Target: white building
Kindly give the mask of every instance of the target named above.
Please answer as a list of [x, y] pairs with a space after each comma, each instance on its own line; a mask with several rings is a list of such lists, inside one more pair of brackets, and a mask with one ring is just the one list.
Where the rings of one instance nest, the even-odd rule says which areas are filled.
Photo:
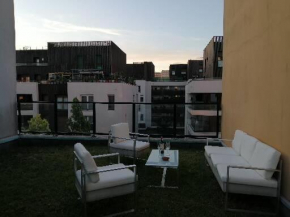
[[37, 82], [17, 82], [16, 88], [17, 100], [20, 102], [22, 102], [21, 107], [22, 127], [28, 125], [28, 120], [29, 120], [33, 117], [39, 114], [39, 104], [29, 103], [30, 102], [35, 101], [39, 101], [39, 97], [38, 84]]
[[[130, 103], [138, 101], [138, 90], [137, 86], [124, 83], [100, 83], [78, 82], [70, 82], [67, 84], [68, 92], [68, 101], [72, 102], [75, 97], [80, 101], [83, 102], [128, 102]], [[132, 131], [133, 121], [132, 113], [133, 104], [117, 104], [113, 105], [105, 104], [99, 104], [97, 103], [95, 108], [96, 110], [96, 133], [108, 133], [111, 125], [118, 123], [124, 122], [128, 122], [130, 127], [130, 131]], [[89, 104], [83, 104], [83, 113], [92, 124], [93, 120], [93, 105], [88, 103]], [[71, 117], [71, 104], [68, 107], [68, 116]]]
[[[186, 103], [201, 103], [201, 105], [190, 105], [186, 106], [185, 117], [185, 135], [204, 136], [215, 136], [217, 128], [217, 120], [217, 113], [221, 118], [221, 110], [217, 111], [217, 102], [220, 100], [222, 91], [222, 79], [212, 79], [210, 80], [192, 80], [186, 85], [185, 92], [185, 99]], [[220, 133], [220, 127], [219, 130]]]

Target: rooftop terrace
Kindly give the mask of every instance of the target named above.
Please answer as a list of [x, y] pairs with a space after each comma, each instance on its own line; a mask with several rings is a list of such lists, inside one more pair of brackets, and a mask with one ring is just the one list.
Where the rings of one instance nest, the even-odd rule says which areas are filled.
[[[82, 205], [78, 199], [78, 194], [74, 184], [73, 163], [73, 144], [82, 140], [74, 138], [67, 139], [63, 138], [41, 137], [30, 138], [22, 136], [18, 140], [2, 146], [0, 153], [1, 177], [1, 186], [0, 191], [2, 196], [0, 200], [0, 216], [82, 216]], [[139, 180], [137, 194], [137, 212], [126, 216], [238, 216], [252, 216], [248, 214], [227, 213], [224, 209], [224, 195], [212, 172], [205, 162], [204, 155], [203, 142], [194, 140], [189, 141], [177, 140], [171, 144], [172, 149], [178, 149], [180, 153], [179, 182], [179, 189], [164, 189], [148, 188], [147, 186], [153, 184], [160, 184], [162, 171], [155, 168], [145, 168], [145, 161], [140, 160], [136, 161]], [[99, 201], [88, 204], [88, 216], [101, 216], [128, 209], [133, 206], [133, 196], [129, 195]], [[230, 200], [233, 207], [237, 206], [251, 209], [270, 210], [275, 206], [274, 200], [264, 197], [260, 198], [252, 196], [231, 195]], [[88, 139], [81, 141], [93, 155], [108, 153], [106, 141], [88, 137]], [[171, 185], [177, 184], [174, 172], [169, 169], [166, 180], [166, 184]], [[132, 164], [132, 159], [126, 158], [120, 158], [124, 164]], [[101, 165], [108, 162], [103, 160], [98, 160], [96, 164]], [[156, 143], [151, 142], [151, 148], [156, 148]]]

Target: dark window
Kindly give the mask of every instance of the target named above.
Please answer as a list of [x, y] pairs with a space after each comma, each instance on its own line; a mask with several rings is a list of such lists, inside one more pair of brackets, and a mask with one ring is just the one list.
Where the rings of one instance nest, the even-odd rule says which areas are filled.
[[144, 121], [144, 115], [142, 113], [140, 116], [140, 121]]
[[21, 102], [21, 110], [32, 110], [33, 108], [33, 104], [31, 103], [32, 101], [32, 94], [17, 94], [17, 101], [20, 102]]
[[[66, 103], [58, 103], [57, 105], [57, 109], [60, 110], [67, 110], [68, 108], [68, 104]], [[57, 96], [57, 102], [66, 102], [68, 101], [67, 96], [63, 96], [59, 95], [61, 96]]]
[[96, 69], [98, 70], [102, 70], [103, 69], [102, 60], [102, 56], [101, 55], [97, 55], [96, 58]]
[[[108, 95], [108, 102], [110, 103], [114, 103], [115, 102], [115, 98], [114, 95]], [[108, 104], [108, 110], [114, 110], [115, 106], [114, 104]]]
[[39, 63], [40, 62], [40, 58], [38, 57], [33, 57], [33, 63]]
[[91, 130], [93, 130], [93, 116], [84, 116], [86, 120], [90, 123], [91, 127]]
[[82, 102], [91, 102], [89, 103], [82, 103], [82, 109], [85, 110], [92, 110], [93, 108], [93, 103], [91, 103], [95, 101], [94, 100], [93, 95], [82, 95], [81, 98], [82, 98]]
[[140, 102], [143, 102], [144, 101], [144, 97], [142, 96], [140, 96]]
[[84, 61], [83, 60], [83, 56], [79, 55], [77, 58], [77, 65], [78, 69], [83, 69]]
[[39, 74], [35, 74], [34, 77], [34, 81], [39, 82], [41, 81], [41, 75]]
[[141, 92], [141, 88], [142, 87], [138, 86], [138, 92]]

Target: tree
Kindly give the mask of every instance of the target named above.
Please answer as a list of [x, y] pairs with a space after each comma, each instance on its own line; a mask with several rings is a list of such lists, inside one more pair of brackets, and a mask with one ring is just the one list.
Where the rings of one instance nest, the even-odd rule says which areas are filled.
[[28, 121], [29, 125], [28, 130], [34, 132], [49, 132], [52, 130], [50, 130], [48, 121], [46, 119], [42, 119], [40, 114], [37, 114], [36, 116], [32, 118]]
[[89, 133], [91, 128], [91, 126], [89, 122], [83, 115], [82, 108], [77, 98], [75, 98], [74, 97], [71, 111], [72, 115], [68, 120], [68, 128], [69, 128], [71, 132], [82, 132]]

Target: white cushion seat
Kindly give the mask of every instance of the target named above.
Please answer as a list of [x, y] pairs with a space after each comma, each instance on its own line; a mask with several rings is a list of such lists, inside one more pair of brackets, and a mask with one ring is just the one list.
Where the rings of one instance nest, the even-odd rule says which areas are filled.
[[[86, 191], [92, 191], [104, 189], [123, 185], [127, 184], [134, 183], [134, 172], [129, 169], [120, 169], [122, 170], [117, 170], [99, 173], [99, 181], [95, 183], [90, 181], [90, 179], [86, 179]], [[99, 167], [98, 166], [98, 170], [116, 168], [124, 167], [124, 164], [115, 164], [107, 166]], [[81, 172], [79, 169], [76, 173], [78, 182], [81, 183]]]
[[233, 148], [229, 147], [225, 147], [209, 146], [205, 146], [205, 152], [209, 158], [213, 154], [218, 154], [227, 155], [231, 155], [238, 156], [237, 152], [235, 152]]
[[[229, 182], [232, 183], [246, 185], [262, 186], [266, 187], [277, 188], [278, 184], [277, 182], [278, 181], [273, 178], [269, 179], [265, 179], [254, 170], [248, 169], [230, 168], [229, 177]], [[220, 177], [223, 182], [227, 182], [227, 165], [220, 164], [218, 165], [217, 166], [217, 170]]]
[[212, 162], [215, 167], [220, 164], [226, 165], [239, 166], [250, 166], [250, 164], [242, 157], [241, 156], [227, 155], [226, 156], [221, 154], [212, 154], [211, 157]]
[[[134, 147], [134, 140], [125, 140], [125, 141], [117, 143], [110, 143], [110, 146], [114, 148], [128, 150], [133, 151]], [[151, 145], [147, 142], [141, 141], [136, 141], [136, 151], [140, 151], [149, 147]]]

